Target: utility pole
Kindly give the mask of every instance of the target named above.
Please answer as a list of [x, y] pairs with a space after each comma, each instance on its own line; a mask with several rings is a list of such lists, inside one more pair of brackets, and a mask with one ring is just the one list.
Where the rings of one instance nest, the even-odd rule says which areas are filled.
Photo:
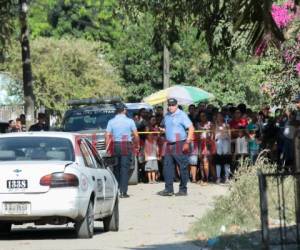
[[33, 124], [34, 120], [34, 98], [33, 87], [32, 72], [30, 55], [29, 32], [27, 21], [27, 14], [29, 7], [28, 0], [19, 0], [19, 18], [21, 34], [20, 40], [21, 46], [22, 58], [23, 80], [24, 102], [24, 107], [26, 118], [26, 125], [27, 129]]
[[[170, 59], [169, 50], [165, 43], [164, 45], [163, 52], [163, 87], [164, 89], [169, 88], [169, 84], [170, 72], [169, 74], [170, 68]], [[167, 105], [168, 104], [164, 103], [164, 113], [168, 112], [167, 111]]]

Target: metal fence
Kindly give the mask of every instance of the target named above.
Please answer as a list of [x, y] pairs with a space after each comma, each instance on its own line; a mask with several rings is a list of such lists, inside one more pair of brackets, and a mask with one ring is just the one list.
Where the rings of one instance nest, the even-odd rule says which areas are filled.
[[[271, 249], [271, 246], [277, 245], [281, 247], [281, 249], [286, 249], [286, 247], [291, 245], [300, 246], [300, 212], [299, 208], [300, 206], [299, 202], [300, 178], [300, 172], [294, 173], [277, 173], [267, 174], [259, 173], [258, 176], [259, 180], [260, 196], [261, 220], [263, 245], [265, 249]], [[268, 191], [272, 189], [273, 193]]]
[[24, 107], [20, 105], [21, 106], [0, 106], [0, 121], [8, 121], [12, 119], [15, 119], [20, 116], [20, 114], [24, 113]]
[[261, 224], [262, 230], [262, 238], [264, 249], [273, 249], [275, 245], [279, 249], [300, 249], [300, 132], [299, 130], [295, 137], [295, 164], [289, 171], [273, 173], [266, 173], [258, 172], [260, 195]]

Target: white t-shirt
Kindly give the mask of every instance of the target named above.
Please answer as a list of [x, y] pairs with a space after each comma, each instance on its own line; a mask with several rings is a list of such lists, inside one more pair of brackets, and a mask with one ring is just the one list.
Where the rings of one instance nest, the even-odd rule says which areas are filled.
[[248, 154], [248, 141], [246, 137], [244, 136], [242, 137], [238, 137], [235, 141], [235, 153], [238, 154]]
[[296, 130], [295, 126], [291, 125], [290, 124], [288, 121], [286, 125], [285, 125], [283, 133], [285, 137], [292, 140], [294, 138]]

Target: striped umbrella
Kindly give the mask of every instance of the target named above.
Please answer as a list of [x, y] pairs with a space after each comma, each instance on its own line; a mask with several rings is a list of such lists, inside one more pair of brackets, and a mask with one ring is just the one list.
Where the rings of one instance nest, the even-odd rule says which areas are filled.
[[175, 98], [178, 102], [178, 104], [184, 105], [188, 105], [193, 103], [197, 103], [203, 101], [214, 99], [214, 95], [200, 88], [194, 87], [192, 86], [176, 85], [165, 89], [161, 90], [152, 94], [149, 96], [144, 98], [143, 101], [149, 104], [153, 105], [165, 102], [169, 98]]

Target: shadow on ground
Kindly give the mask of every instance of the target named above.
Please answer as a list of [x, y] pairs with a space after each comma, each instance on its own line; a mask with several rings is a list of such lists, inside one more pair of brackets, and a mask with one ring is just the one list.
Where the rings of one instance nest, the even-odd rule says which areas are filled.
[[[58, 239], [76, 239], [76, 233], [74, 228], [72, 227], [40, 227], [36, 226], [38, 227], [32, 226], [34, 227], [21, 228], [13, 229], [11, 233], [6, 235], [2, 235], [0, 236], [0, 240], [15, 240], [13, 241], [20, 240], [37, 240]], [[94, 233], [94, 235], [104, 234], [105, 233], [102, 227], [96, 227]]]
[[[209, 239], [198, 240], [175, 244], [146, 245], [135, 248], [126, 248], [132, 250], [194, 250], [192, 249], [204, 250], [253, 250], [266, 249], [262, 243], [261, 236], [261, 230], [257, 230], [249, 233], [240, 233], [223, 235], [215, 238]], [[286, 228], [285, 232], [283, 228], [281, 232], [279, 227], [271, 228], [269, 231], [269, 249], [272, 250], [300, 250], [300, 244], [297, 245], [297, 230], [300, 230], [295, 226], [291, 226]], [[300, 239], [298, 237], [298, 242], [300, 243]], [[283, 238], [283, 244], [280, 243]]]

